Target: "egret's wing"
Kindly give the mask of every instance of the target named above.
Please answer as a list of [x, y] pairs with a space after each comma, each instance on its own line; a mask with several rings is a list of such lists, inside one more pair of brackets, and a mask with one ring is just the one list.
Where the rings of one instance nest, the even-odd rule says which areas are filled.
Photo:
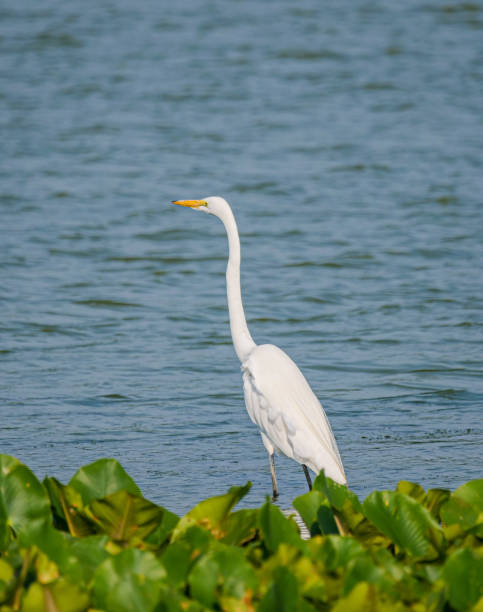
[[248, 412], [251, 418], [277, 449], [288, 456], [307, 465], [316, 472], [324, 468], [328, 476], [339, 482], [346, 482], [343, 466], [331, 427], [320, 403], [296, 364], [280, 349], [273, 345], [256, 346], [242, 366], [245, 397]]

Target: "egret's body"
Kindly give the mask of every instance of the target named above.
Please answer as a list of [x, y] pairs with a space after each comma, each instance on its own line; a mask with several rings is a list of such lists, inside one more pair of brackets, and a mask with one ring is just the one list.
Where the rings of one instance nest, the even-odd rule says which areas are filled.
[[251, 419], [259, 428], [264, 446], [269, 453], [274, 497], [278, 495], [274, 463], [274, 452], [278, 451], [302, 464], [310, 488], [311, 484], [307, 466], [317, 473], [323, 468], [327, 476], [342, 484], [347, 484], [344, 469], [330, 425], [322, 407], [300, 370], [285, 352], [272, 344], [256, 345], [251, 336], [247, 326], [242, 303], [240, 283], [240, 245], [237, 227], [231, 208], [223, 198], [211, 197], [203, 200], [183, 200], [174, 203], [213, 214], [221, 219], [225, 227], [229, 243], [229, 256], [226, 274], [231, 333], [235, 350], [241, 363], [246, 408]]

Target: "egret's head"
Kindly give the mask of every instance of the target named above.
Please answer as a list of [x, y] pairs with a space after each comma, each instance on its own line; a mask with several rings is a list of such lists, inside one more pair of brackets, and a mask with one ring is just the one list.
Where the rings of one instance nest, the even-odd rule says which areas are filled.
[[222, 211], [228, 207], [228, 204], [223, 198], [214, 196], [199, 200], [181, 200], [173, 201], [173, 204], [179, 205], [192, 208], [201, 211], [219, 216]]

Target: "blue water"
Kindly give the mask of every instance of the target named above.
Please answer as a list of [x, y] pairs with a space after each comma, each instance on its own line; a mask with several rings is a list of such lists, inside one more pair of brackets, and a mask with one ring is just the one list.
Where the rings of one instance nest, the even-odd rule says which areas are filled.
[[[219, 220], [170, 205], [172, 199], [222, 195], [233, 205], [242, 240], [242, 284], [248, 323], [256, 343], [271, 342], [283, 347], [303, 370], [331, 420], [351, 486], [363, 498], [371, 489], [393, 487], [402, 478], [450, 488], [482, 475], [483, 342], [483, 3], [432, 0], [399, 2], [230, 1], [138, 2], [5, 2], [0, 9], [0, 327], [0, 451], [17, 456], [42, 477], [49, 473], [66, 482], [80, 466], [104, 456], [117, 457], [149, 498], [181, 514], [201, 499], [251, 479], [254, 485], [246, 503], [257, 505], [271, 489], [268, 461], [258, 433], [245, 412], [239, 366], [231, 344], [225, 294], [226, 238]], [[283, 506], [307, 488], [301, 467], [285, 458], [276, 460]]]

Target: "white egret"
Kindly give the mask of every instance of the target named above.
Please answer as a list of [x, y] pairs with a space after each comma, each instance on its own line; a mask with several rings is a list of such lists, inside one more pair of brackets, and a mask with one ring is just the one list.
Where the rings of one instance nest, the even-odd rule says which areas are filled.
[[227, 293], [231, 333], [234, 347], [241, 364], [246, 408], [251, 419], [258, 427], [265, 447], [269, 455], [274, 499], [279, 495], [275, 471], [274, 454], [276, 450], [301, 463], [310, 489], [312, 485], [307, 467], [317, 473], [323, 468], [326, 475], [342, 485], [347, 483], [343, 466], [334, 436], [324, 410], [298, 367], [284, 351], [272, 344], [256, 345], [251, 336], [247, 326], [242, 303], [240, 280], [240, 244], [236, 221], [229, 205], [222, 197], [210, 197], [200, 200], [179, 200], [172, 203], [212, 214], [223, 222], [228, 236], [229, 255], [226, 273]]

